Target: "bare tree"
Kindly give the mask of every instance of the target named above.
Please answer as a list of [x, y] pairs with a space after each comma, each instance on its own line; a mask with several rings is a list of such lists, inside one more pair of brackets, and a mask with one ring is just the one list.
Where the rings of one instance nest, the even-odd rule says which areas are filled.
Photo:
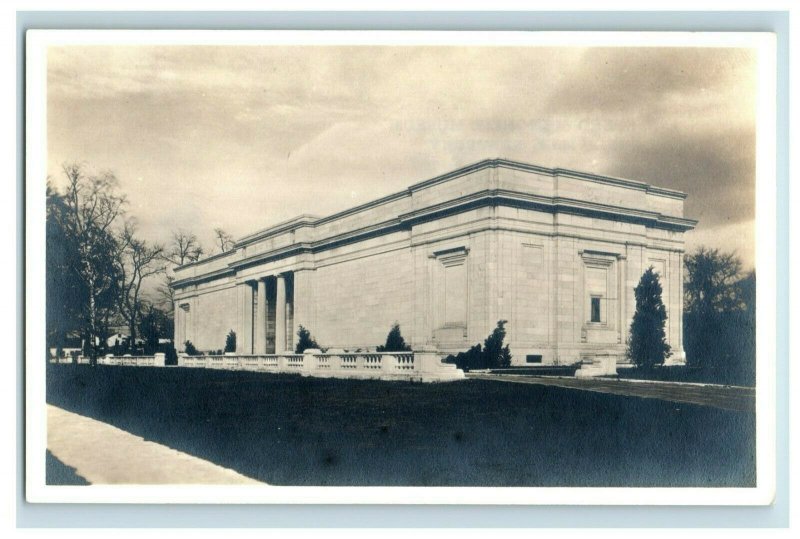
[[162, 283], [157, 287], [155, 303], [159, 308], [169, 316], [174, 316], [174, 303], [175, 299], [172, 284], [176, 279], [166, 271], [164, 274]]
[[82, 289], [82, 333], [86, 336], [91, 356], [96, 357], [96, 348], [103, 326], [114, 306], [114, 298], [118, 282], [115, 270], [114, 256], [117, 245], [111, 229], [115, 222], [124, 212], [125, 197], [116, 193], [118, 181], [112, 172], [104, 172], [98, 175], [87, 175], [81, 164], [71, 163], [62, 166], [67, 182], [64, 198], [67, 210], [63, 212], [61, 225], [78, 252], [74, 270]]
[[161, 258], [169, 264], [164, 270], [164, 281], [156, 288], [156, 303], [168, 316], [172, 316], [174, 312], [174, 291], [172, 287], [175, 278], [172, 272], [175, 268], [186, 264], [198, 261], [205, 253], [196, 235], [181, 228], [173, 232], [171, 243], [162, 251]]
[[163, 262], [164, 248], [159, 244], [150, 245], [145, 241], [137, 238], [135, 224], [128, 220], [120, 233], [118, 238], [119, 252], [118, 258], [120, 280], [119, 311], [129, 328], [131, 343], [134, 344], [145, 304], [142, 297], [142, 285], [146, 279], [160, 273], [165, 272], [166, 268]]
[[179, 266], [199, 260], [204, 253], [204, 249], [200, 244], [195, 234], [179, 229], [173, 233], [172, 241], [169, 246], [168, 250], [164, 251], [164, 258], [173, 264]]
[[221, 228], [215, 228], [214, 231], [216, 242], [219, 247], [221, 252], [226, 252], [230, 250], [235, 246], [235, 242], [232, 236]]

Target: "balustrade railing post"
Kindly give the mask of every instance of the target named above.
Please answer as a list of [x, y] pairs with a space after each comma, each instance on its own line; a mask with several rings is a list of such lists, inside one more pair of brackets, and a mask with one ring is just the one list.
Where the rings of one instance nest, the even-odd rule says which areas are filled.
[[308, 348], [303, 353], [303, 363], [302, 372], [309, 375], [313, 375], [317, 368], [317, 361], [315, 356], [322, 353], [320, 349], [314, 348]]
[[383, 373], [392, 374], [396, 372], [396, 368], [397, 360], [396, 356], [389, 354], [381, 354], [381, 370]]
[[338, 354], [334, 354], [329, 356], [329, 370], [333, 373], [337, 373], [341, 371], [341, 358]]
[[414, 351], [414, 371], [422, 374], [435, 372], [441, 368], [441, 361], [438, 350], [437, 348], [429, 345], [423, 345]]

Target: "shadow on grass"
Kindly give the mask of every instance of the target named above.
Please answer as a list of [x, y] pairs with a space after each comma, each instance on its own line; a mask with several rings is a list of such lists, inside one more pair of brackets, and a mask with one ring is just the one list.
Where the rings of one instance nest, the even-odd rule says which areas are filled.
[[89, 485], [90, 483], [84, 478], [76, 473], [76, 469], [66, 465], [58, 459], [48, 450], [46, 452], [46, 485]]
[[48, 369], [47, 400], [52, 404], [111, 424], [140, 436], [233, 469], [245, 475], [276, 485], [541, 486], [570, 486], [755, 487], [755, 414], [560, 388], [477, 380], [440, 384], [323, 379], [255, 373], [176, 368], [52, 366]]

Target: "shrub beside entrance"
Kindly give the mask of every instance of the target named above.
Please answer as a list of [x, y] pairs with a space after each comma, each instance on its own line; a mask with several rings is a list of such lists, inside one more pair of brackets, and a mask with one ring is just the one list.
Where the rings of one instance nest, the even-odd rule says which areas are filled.
[[505, 325], [507, 320], [501, 320], [497, 322], [497, 326], [484, 342], [483, 347], [478, 343], [465, 352], [461, 352], [456, 355], [448, 355], [443, 362], [455, 364], [460, 369], [466, 371], [477, 369], [487, 369], [509, 367], [511, 363], [512, 356], [508, 345], [503, 346], [503, 342], [506, 334]]

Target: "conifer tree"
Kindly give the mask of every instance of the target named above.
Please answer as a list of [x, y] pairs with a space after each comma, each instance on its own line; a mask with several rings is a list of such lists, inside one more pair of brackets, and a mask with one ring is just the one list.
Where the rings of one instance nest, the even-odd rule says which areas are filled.
[[230, 330], [226, 337], [225, 347], [224, 352], [227, 353], [235, 352], [237, 344], [236, 341], [236, 333], [232, 330]]
[[317, 343], [311, 336], [310, 331], [300, 325], [297, 333], [298, 337], [298, 342], [296, 346], [295, 353], [299, 354], [304, 352], [307, 349], [319, 349], [320, 347]]
[[196, 356], [201, 355], [199, 351], [196, 348], [191, 341], [187, 340], [184, 344], [184, 349], [186, 354], [190, 356]]
[[512, 357], [508, 343], [501, 349], [501, 354], [499, 360], [499, 367], [511, 367], [511, 362]]
[[487, 368], [493, 368], [505, 366], [506, 361], [510, 365], [511, 355], [507, 345], [503, 348], [503, 342], [506, 335], [505, 325], [508, 321], [504, 320], [499, 320], [496, 327], [484, 342], [483, 351], [483, 356]]
[[453, 363], [460, 369], [467, 371], [477, 369], [492, 369], [500, 367], [510, 367], [512, 357], [509, 344], [503, 345], [506, 334], [505, 325], [507, 320], [499, 320], [496, 327], [492, 332], [485, 340], [483, 346], [479, 343], [473, 346], [465, 352], [460, 352], [456, 355], [450, 355], [444, 359], [444, 363]]
[[395, 323], [388, 334], [385, 345], [377, 347], [376, 351], [381, 352], [393, 352], [410, 351], [411, 347], [406, 344], [401, 334], [399, 323]]
[[651, 266], [642, 276], [635, 290], [636, 310], [631, 324], [629, 344], [627, 354], [636, 366], [649, 369], [656, 365], [662, 365], [666, 358], [670, 356], [670, 346], [666, 343], [665, 324], [667, 318], [666, 309], [662, 300], [662, 290], [658, 275]]

